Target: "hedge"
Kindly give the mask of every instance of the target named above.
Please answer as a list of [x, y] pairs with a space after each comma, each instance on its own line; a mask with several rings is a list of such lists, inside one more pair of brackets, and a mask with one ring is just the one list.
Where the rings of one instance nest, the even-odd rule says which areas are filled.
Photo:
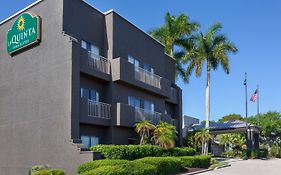
[[177, 148], [165, 149], [159, 146], [147, 145], [98, 145], [90, 148], [92, 151], [96, 151], [101, 153], [103, 157], [103, 158], [110, 159], [119, 159], [132, 160], [139, 159], [145, 157], [152, 157], [173, 156], [192, 156], [196, 153], [195, 149], [191, 148]]
[[37, 171], [31, 174], [34, 175], [65, 175], [67, 174], [63, 171], [58, 169], [52, 169], [48, 170], [43, 170]]
[[129, 162], [128, 160], [120, 160], [108, 159], [104, 159], [102, 160], [98, 160], [85, 163], [78, 166], [77, 171], [80, 175], [81, 174], [88, 171], [99, 168], [100, 167], [107, 166], [111, 166], [125, 164]]
[[188, 156], [180, 157], [182, 165], [185, 167], [190, 168], [208, 168], [210, 166], [211, 158], [210, 156], [205, 156], [201, 155], [199, 156]]
[[141, 163], [133, 162], [133, 161], [131, 162], [127, 162], [129, 163], [113, 166], [104, 166], [84, 173], [83, 175], [155, 175], [156, 173], [156, 168], [155, 166]]
[[151, 165], [153, 165], [157, 168], [156, 169], [155, 175], [167, 175], [172, 174], [178, 172], [184, 168], [182, 165], [180, 158], [172, 157], [146, 157], [141, 159], [135, 160], [135, 161], [139, 163], [143, 163]]
[[96, 175], [107, 174], [111, 175], [112, 174], [121, 175], [125, 174], [126, 175], [148, 175], [152, 174], [159, 175], [167, 175], [171, 174], [176, 173], [185, 168], [185, 167], [190, 168], [208, 168], [210, 164], [210, 156], [184, 156], [182, 157], [147, 157], [139, 159], [133, 161], [108, 159], [98, 160], [82, 164], [78, 167], [77, 172], [82, 175]]

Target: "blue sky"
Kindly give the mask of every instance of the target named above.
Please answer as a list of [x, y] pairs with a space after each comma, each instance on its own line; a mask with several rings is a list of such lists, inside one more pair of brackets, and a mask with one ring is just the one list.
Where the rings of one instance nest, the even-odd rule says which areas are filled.
[[[245, 114], [244, 88], [243, 84], [244, 78], [244, 74], [247, 70], [248, 75], [249, 93], [249, 98], [256, 88], [257, 83], [260, 85], [260, 112], [266, 112], [270, 110], [281, 111], [281, 83], [280, 79], [281, 71], [281, 15], [280, 11], [281, 7], [281, 0], [232, 0], [228, 1], [222, 0], [176, 0], [172, 1], [154, 0], [143, 0], [139, 1], [125, 0], [87, 0], [101, 11], [106, 11], [112, 8], [143, 30], [147, 31], [162, 24], [164, 20], [164, 16], [167, 11], [173, 14], [177, 15], [181, 13], [185, 13], [189, 15], [191, 19], [200, 23], [203, 31], [207, 29], [213, 22], [220, 21], [223, 25], [223, 32], [235, 43], [239, 50], [238, 54], [230, 56], [231, 62], [231, 70], [230, 75], [226, 75], [221, 69], [211, 74], [211, 119], [215, 120], [225, 115], [232, 113]], [[193, 76], [189, 84], [184, 84], [179, 78], [178, 83], [183, 90], [183, 112], [184, 114], [204, 119], [205, 113], [205, 91], [206, 77], [204, 73], [202, 77], [197, 79]], [[23, 1], [13, 0], [6, 1], [0, 0], [1, 4], [0, 9], [0, 22], [4, 19], [33, 2], [35, 0], [27, 0]], [[256, 115], [256, 104], [249, 103], [249, 115]]]

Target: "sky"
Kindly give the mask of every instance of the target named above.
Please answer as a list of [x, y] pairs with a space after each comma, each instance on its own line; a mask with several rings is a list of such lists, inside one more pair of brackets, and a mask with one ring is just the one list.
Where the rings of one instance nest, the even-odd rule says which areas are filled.
[[[275, 0], [207, 0], [138, 0], [86, 0], [98, 9], [103, 12], [113, 9], [144, 31], [148, 31], [163, 24], [166, 12], [176, 15], [183, 13], [187, 14], [192, 20], [201, 23], [201, 31], [206, 31], [214, 22], [218, 21], [223, 24], [222, 33], [226, 34], [231, 41], [235, 43], [239, 50], [238, 54], [230, 55], [231, 70], [229, 75], [225, 74], [220, 67], [217, 71], [211, 73], [211, 120], [216, 120], [225, 115], [236, 113], [245, 116], [245, 90], [243, 85], [245, 71], [248, 75], [248, 93], [249, 99], [256, 89], [258, 83], [260, 87], [260, 112], [264, 113], [271, 110], [281, 112], [281, 44], [281, 0]], [[184, 84], [181, 79], [177, 80], [178, 85], [183, 89], [183, 114], [195, 117], [204, 120], [205, 116], [205, 98], [206, 72], [204, 72], [200, 78], [191, 77], [189, 84]], [[16, 0], [0, 0], [0, 21], [5, 19], [35, 1], [36, 0], [26, 0], [22, 1]], [[255, 115], [257, 112], [257, 104], [249, 101], [249, 115]]]

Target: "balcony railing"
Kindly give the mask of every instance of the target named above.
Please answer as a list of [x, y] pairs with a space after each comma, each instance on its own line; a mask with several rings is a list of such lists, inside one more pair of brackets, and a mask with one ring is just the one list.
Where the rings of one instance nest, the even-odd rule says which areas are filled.
[[103, 72], [107, 74], [110, 74], [110, 64], [108, 60], [108, 59], [91, 52], [88, 52], [88, 64], [90, 68]]
[[111, 112], [110, 111], [111, 105], [109, 104], [98, 102], [92, 100], [88, 100], [88, 116], [93, 117], [105, 119], [110, 119]]
[[143, 120], [147, 120], [153, 123], [154, 124], [158, 124], [160, 122], [161, 118], [161, 113], [156, 112], [135, 107], [135, 121], [138, 122]]
[[157, 75], [142, 68], [135, 66], [135, 79], [143, 82], [150, 85], [160, 89], [161, 87], [161, 77]]

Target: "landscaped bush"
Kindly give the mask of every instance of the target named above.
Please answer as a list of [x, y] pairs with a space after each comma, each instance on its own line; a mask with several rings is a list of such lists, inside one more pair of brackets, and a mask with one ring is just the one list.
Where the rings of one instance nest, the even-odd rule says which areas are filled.
[[158, 175], [167, 175], [172, 174], [178, 172], [184, 168], [181, 162], [181, 159], [177, 157], [146, 157], [141, 159], [135, 160], [135, 162], [140, 163], [148, 164], [149, 165], [153, 165], [156, 167], [156, 171], [155, 174]]
[[103, 166], [98, 168], [84, 173], [83, 175], [155, 175], [156, 173], [156, 167], [152, 165], [130, 161], [132, 162], [126, 162], [128, 163], [114, 166]]
[[34, 165], [36, 166], [32, 166], [29, 170], [28, 174], [31, 175], [34, 173], [38, 171], [47, 170], [51, 169], [49, 166], [45, 165]]
[[272, 157], [281, 158], [281, 149], [279, 145], [277, 144], [273, 144], [275, 145], [272, 145], [270, 152], [270, 156]]
[[162, 156], [194, 156], [196, 154], [196, 150], [193, 148], [185, 147], [181, 148], [175, 147], [177, 148], [173, 148], [167, 149], [164, 151]]
[[43, 170], [37, 171], [31, 174], [32, 175], [66, 175], [66, 173], [62, 170], [55, 169], [51, 169], [49, 170]]
[[260, 149], [259, 152], [259, 157], [262, 158], [267, 158], [268, 156], [268, 150], [266, 149]]
[[109, 159], [120, 159], [133, 160], [145, 157], [152, 157], [173, 156], [191, 156], [195, 155], [196, 151], [192, 148], [175, 148], [165, 149], [159, 146], [147, 145], [98, 145], [90, 148], [92, 149], [90, 150], [100, 152], [104, 158]]
[[186, 167], [187, 168], [208, 168], [210, 166], [211, 158], [210, 156], [187, 156], [183, 157], [179, 157], [181, 161], [182, 166]]
[[82, 174], [88, 171], [99, 168], [99, 167], [119, 165], [125, 164], [129, 162], [128, 160], [120, 160], [108, 159], [104, 159], [102, 160], [98, 160], [85, 163], [78, 166], [77, 172], [80, 174]]
[[37, 166], [32, 166], [34, 167], [30, 168], [28, 174], [31, 175], [66, 175], [66, 172], [62, 170], [58, 169], [53, 169], [47, 165], [35, 165]]

